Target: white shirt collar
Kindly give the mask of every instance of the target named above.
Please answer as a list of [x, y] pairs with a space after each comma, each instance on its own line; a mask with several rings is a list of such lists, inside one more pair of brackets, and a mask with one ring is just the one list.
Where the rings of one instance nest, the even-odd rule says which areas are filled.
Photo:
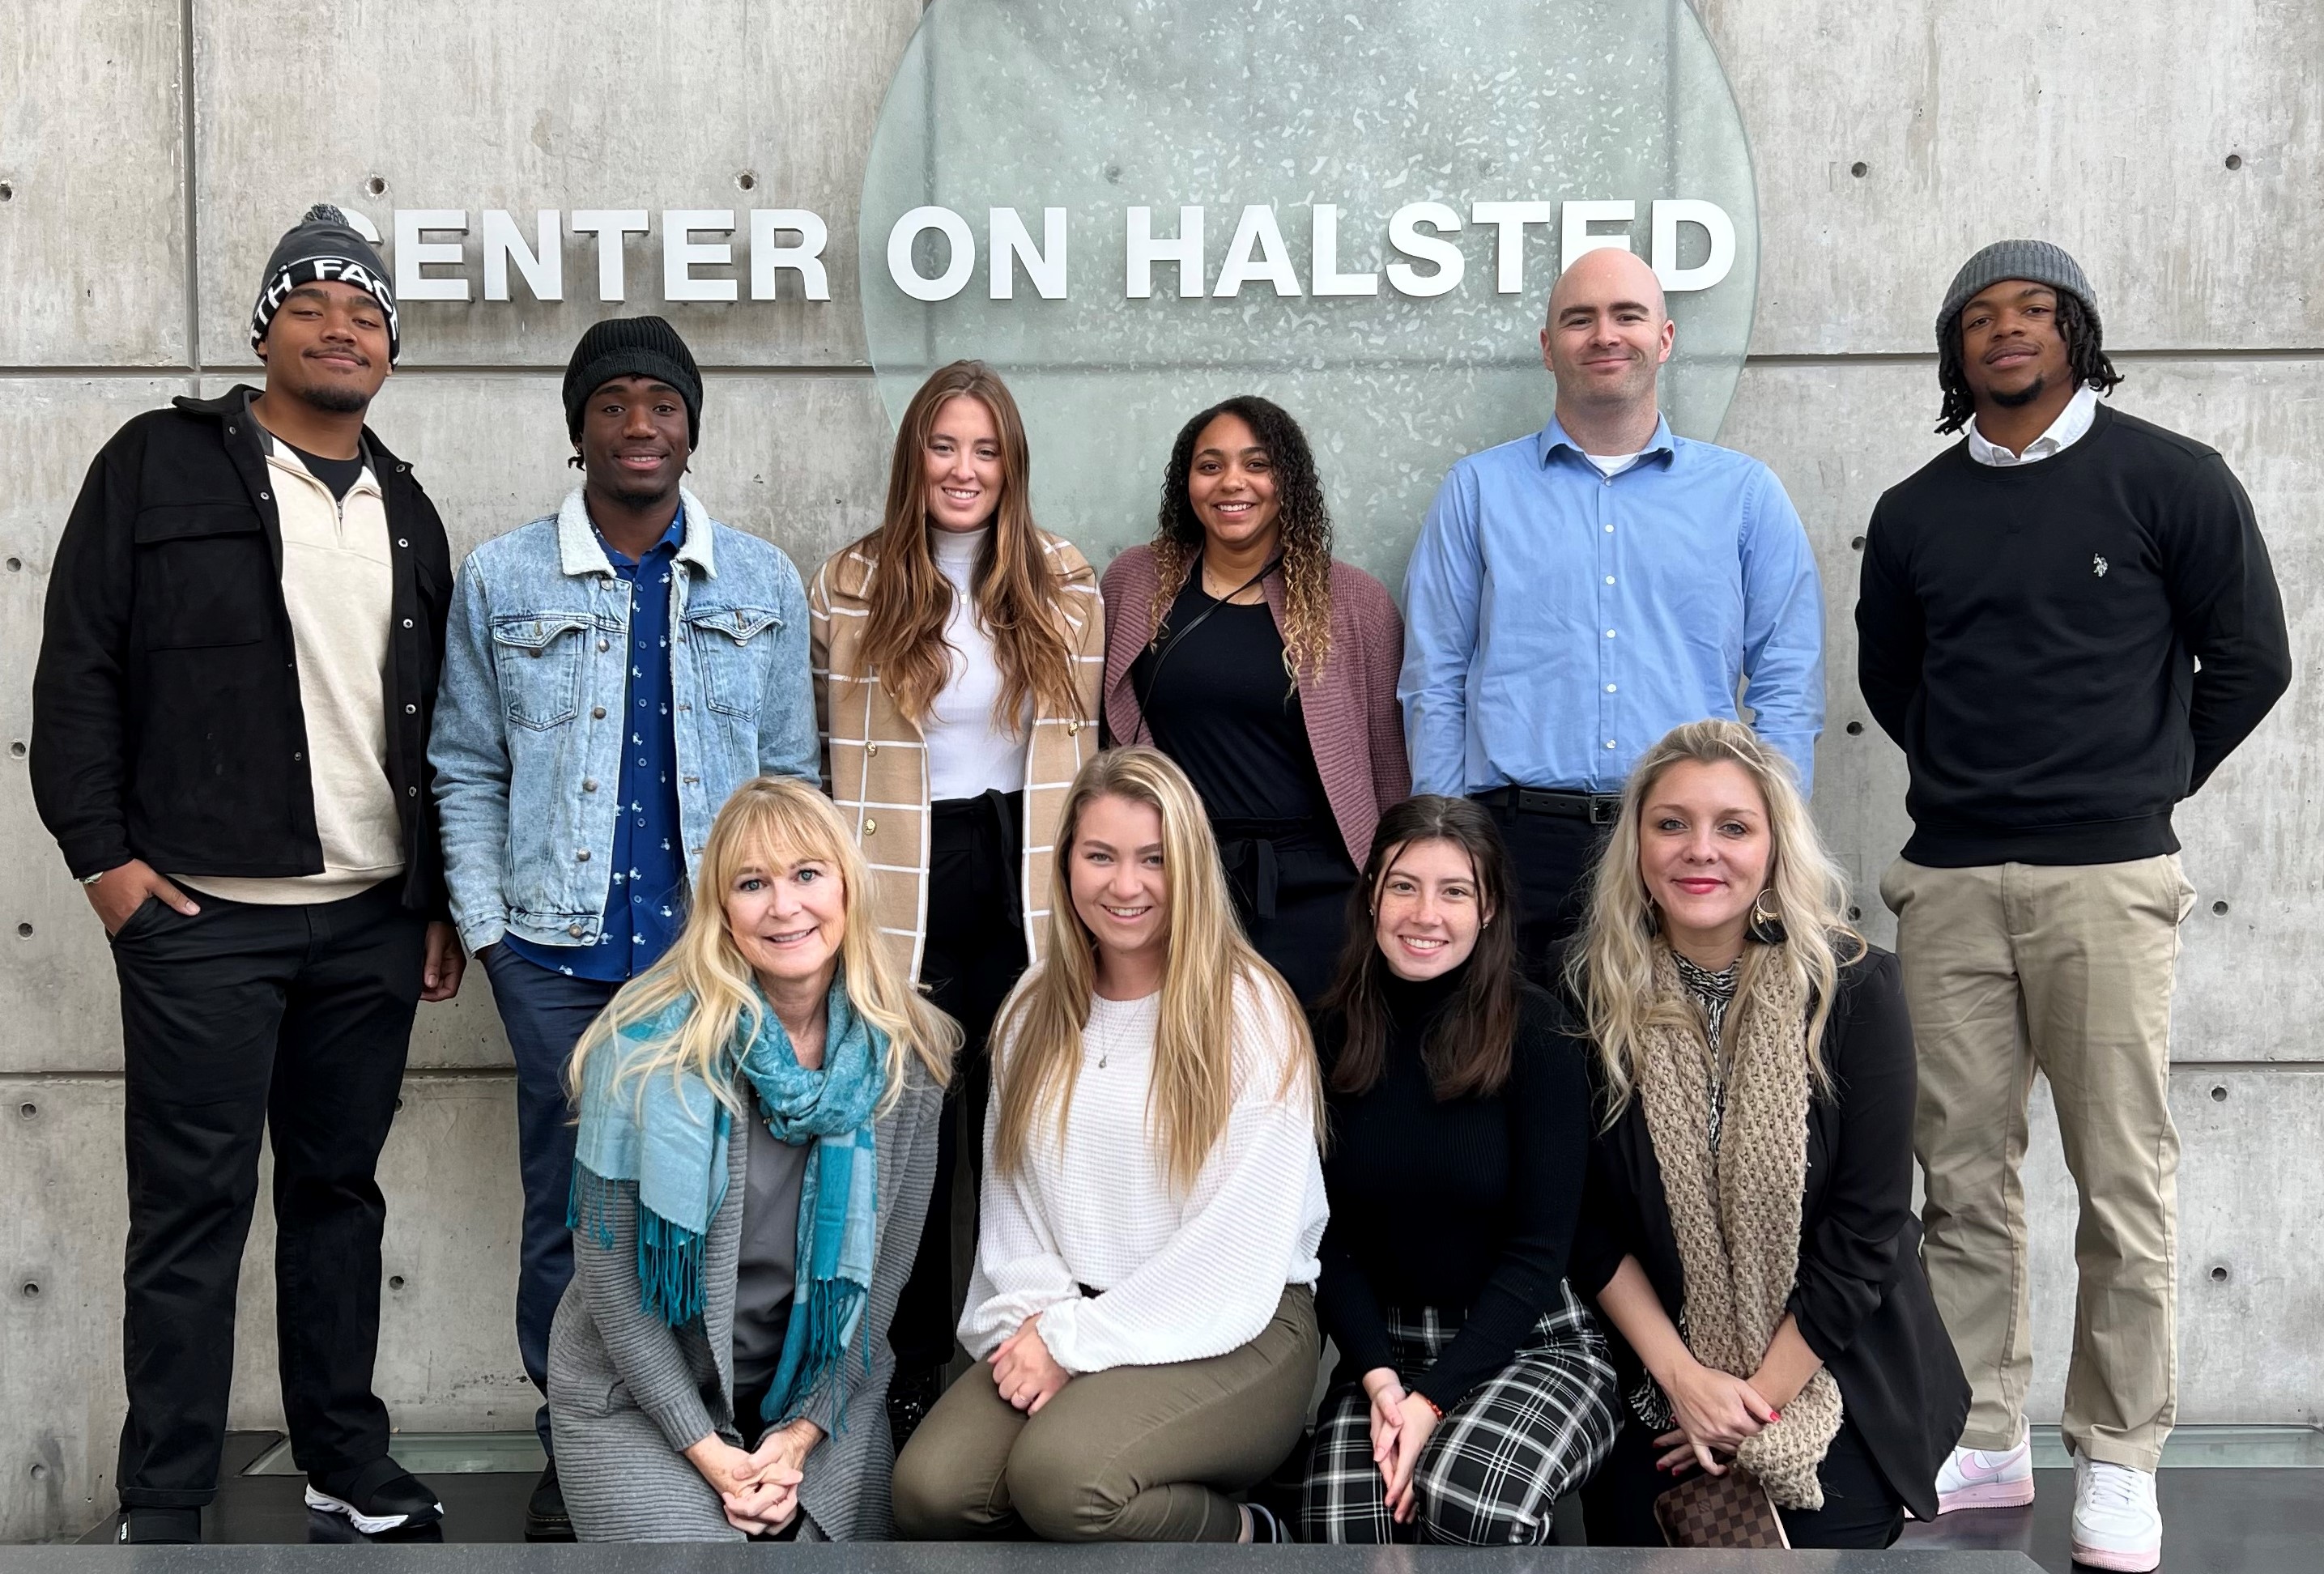
[[2087, 384], [2080, 388], [2051, 426], [2019, 454], [1988, 442], [1978, 430], [1974, 417], [1966, 428], [1969, 452], [1975, 462], [1990, 466], [2005, 467], [2034, 463], [2056, 456], [2086, 435], [2094, 422], [2098, 406], [2098, 393]]

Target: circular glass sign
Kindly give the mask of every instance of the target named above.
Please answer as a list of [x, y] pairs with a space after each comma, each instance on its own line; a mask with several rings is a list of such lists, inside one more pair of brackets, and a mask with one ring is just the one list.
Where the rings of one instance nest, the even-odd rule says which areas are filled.
[[1327, 6], [1254, 0], [936, 0], [908, 49], [882, 107], [863, 183], [859, 265], [869, 351], [891, 422], [931, 369], [959, 357], [984, 358], [1007, 378], [1023, 408], [1032, 446], [1035, 513], [1100, 562], [1153, 531], [1163, 466], [1177, 428], [1198, 410], [1237, 392], [1260, 392], [1286, 407], [1309, 434], [1333, 510], [1341, 554], [1395, 584], [1431, 495], [1454, 458], [1544, 426], [1554, 395], [1537, 345], [1547, 292], [1561, 264], [1591, 244], [1629, 244], [1663, 275], [1678, 335], [1661, 394], [1674, 428], [1707, 438], [1719, 430], [1749, 341], [1758, 253], [1756, 205], [1744, 129], [1714, 51], [1685, 0], [1342, 0]]

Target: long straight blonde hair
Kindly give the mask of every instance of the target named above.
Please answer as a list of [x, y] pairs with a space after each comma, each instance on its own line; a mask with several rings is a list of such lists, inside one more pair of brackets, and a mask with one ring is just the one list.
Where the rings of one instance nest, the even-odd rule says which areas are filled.
[[932, 556], [926, 501], [927, 446], [939, 412], [954, 398], [974, 398], [991, 413], [999, 440], [1002, 476], [1001, 493], [971, 579], [976, 614], [991, 634], [1001, 678], [992, 719], [1008, 736], [1020, 736], [1028, 699], [1040, 715], [1079, 716], [1065, 584], [1033, 520], [1029, 491], [1029, 447], [1020, 413], [1003, 380], [982, 361], [957, 361], [933, 373], [908, 402], [897, 428], [882, 526], [857, 545], [879, 563], [863, 643], [865, 656], [901, 713], [921, 723], [949, 677], [954, 653], [944, 640], [954, 591]]
[[1756, 985], [1770, 967], [1786, 973], [1811, 1003], [1804, 1041], [1812, 1088], [1828, 1097], [1833, 1085], [1821, 1050], [1840, 966], [1862, 957], [1868, 942], [1844, 921], [1848, 881], [1821, 841], [1787, 759], [1739, 722], [1704, 720], [1676, 727], [1642, 757], [1626, 782], [1618, 818], [1592, 877], [1585, 930], [1566, 958], [1567, 983], [1582, 1003], [1603, 1069], [1609, 1127], [1634, 1093], [1645, 1029], [1659, 1026], [1702, 1028], [1701, 1017], [1690, 1002], [1660, 998], [1654, 980], [1656, 957], [1667, 946], [1640, 872], [1640, 822], [1647, 797], [1666, 771], [1682, 762], [1737, 765], [1749, 777], [1766, 804], [1771, 846], [1767, 881], [1783, 931], [1780, 942], [1748, 941], [1724, 1036], [1727, 1045], [1744, 1042], [1743, 1029], [1759, 1007]]
[[762, 1026], [761, 995], [728, 929], [723, 898], [742, 872], [754, 863], [768, 871], [815, 859], [836, 870], [847, 904], [840, 957], [849, 1003], [887, 1038], [883, 1114], [901, 1094], [908, 1060], [916, 1060], [939, 1087], [948, 1082], [962, 1030], [899, 977], [879, 942], [872, 913], [870, 876], [862, 854], [832, 804], [814, 787], [789, 777], [767, 776], [743, 783], [721, 808], [704, 849], [684, 928], [667, 953], [622, 989], [583, 1034], [568, 1068], [568, 1085], [577, 1104], [590, 1057], [607, 1051], [622, 1028], [653, 1017], [684, 999], [694, 1007], [676, 1033], [656, 1042], [622, 1069], [616, 1083], [666, 1072], [675, 1082], [699, 1078], [731, 1110], [742, 1108], [733, 1083], [740, 1063], [738, 1049]]
[[1175, 762], [1149, 747], [1127, 747], [1102, 752], [1081, 768], [1061, 812], [1053, 873], [1046, 960], [1033, 968], [1004, 1008], [992, 1041], [1009, 1047], [994, 1067], [997, 1098], [994, 1164], [1004, 1177], [1020, 1174], [1037, 1124], [1047, 1118], [1061, 1144], [1077, 1079], [1095, 979], [1095, 937], [1074, 909], [1070, 869], [1082, 814], [1098, 797], [1113, 796], [1154, 808], [1161, 819], [1168, 936], [1148, 1105], [1148, 1129], [1159, 1149], [1169, 1181], [1181, 1192], [1191, 1188], [1227, 1125], [1235, 1099], [1236, 992], [1246, 989], [1263, 1010], [1279, 1017], [1290, 1037], [1277, 1095], [1306, 1101], [1320, 1138], [1323, 1109], [1314, 1053], [1303, 1013], [1289, 988], [1244, 938], [1230, 901], [1213, 837], [1194, 790]]

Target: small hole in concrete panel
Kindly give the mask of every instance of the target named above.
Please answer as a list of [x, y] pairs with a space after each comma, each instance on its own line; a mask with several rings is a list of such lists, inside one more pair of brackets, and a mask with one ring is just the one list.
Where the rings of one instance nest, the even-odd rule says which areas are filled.
[[757, 178], [754, 173], [749, 170], [744, 170], [735, 175], [735, 184], [739, 189], [747, 192], [754, 189], [757, 184]]
[[23, 563], [21, 557], [10, 557], [5, 561], [6, 569], [10, 572], [21, 572], [23, 568]]
[[1857, 921], [1861, 919], [1862, 914], [1860, 907], [1851, 905], [1847, 911], [1848, 918], [1851, 921]]
[[22, 1284], [21, 1293], [25, 1299], [38, 1299], [41, 1293], [41, 1285], [36, 1282], [28, 1282]]
[[2216, 1085], [2209, 1090], [2209, 1095], [2214, 1102], [2225, 1102], [2228, 1097], [2228, 1088], [2224, 1085]]
[[1845, 730], [1848, 735], [1854, 736], [1861, 735], [1864, 730], [1863, 723], [1858, 721], [1851, 721], [1846, 724]]
[[1864, 549], [1866, 543], [1865, 536], [1858, 535], [1851, 538], [1851, 549], [1860, 551]]
[[2211, 909], [2215, 915], [2225, 916], [2229, 910], [2229, 903], [2224, 899], [2220, 899], [2214, 902]]
[[10, 753], [13, 758], [24, 758], [27, 753], [27, 744], [22, 741], [13, 741], [10, 745]]
[[2230, 1274], [2228, 1267], [2224, 1265], [2212, 1266], [2209, 1272], [2210, 1280], [2215, 1284], [2225, 1284], [2229, 1281]]
[[1117, 163], [1108, 163], [1102, 170], [1103, 178], [1110, 183], [1119, 183], [1121, 174], [1121, 168]]
[[404, 1107], [404, 1100], [400, 1095], [395, 1101], [394, 1108], [397, 1112], [401, 1112]]
[[26, 938], [32, 937], [34, 932], [32, 924], [28, 923], [20, 923], [16, 929], [20, 937]]
[[14, 196], [13, 185], [9, 182], [0, 181], [0, 202], [6, 202], [12, 200]]
[[37, 1118], [39, 1111], [39, 1106], [35, 1102], [26, 1101], [19, 1105], [17, 1112], [21, 1118], [29, 1120]]
[[2240, 153], [2230, 153], [2226, 157], [2225, 163], [2226, 168], [2230, 171], [2238, 170], [2242, 168], [2244, 161]]
[[364, 189], [370, 196], [376, 197], [385, 194], [387, 189], [387, 182], [383, 178], [374, 175], [368, 178], [364, 183]]
[[1853, 177], [1859, 179], [1866, 177], [1868, 173], [1868, 164], [1860, 161], [1853, 163], [1850, 168], [1850, 172]]
[[402, 1275], [391, 1275], [388, 1281], [389, 1289], [399, 1290], [404, 1287], [405, 1281]]
[[36, 1481], [44, 1479], [47, 1472], [44, 1464], [35, 1463], [30, 1468], [30, 1477]]

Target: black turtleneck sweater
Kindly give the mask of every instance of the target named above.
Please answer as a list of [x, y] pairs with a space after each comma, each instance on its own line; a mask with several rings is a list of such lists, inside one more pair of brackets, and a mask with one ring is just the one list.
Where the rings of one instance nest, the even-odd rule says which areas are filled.
[[[1426, 1033], [1464, 978], [1465, 967], [1428, 983], [1388, 980], [1388, 999], [1396, 1026], [1383, 1079], [1363, 1095], [1327, 1094], [1333, 1134], [1323, 1165], [1332, 1216], [1322, 1245], [1318, 1304], [1322, 1321], [1341, 1352], [1344, 1378], [1396, 1363], [1390, 1354], [1382, 1309], [1394, 1306], [1410, 1315], [1425, 1305], [1462, 1319], [1460, 1332], [1426, 1372], [1399, 1372], [1405, 1385], [1449, 1411], [1475, 1385], [1502, 1369], [1559, 1293], [1582, 1193], [1591, 1131], [1591, 1099], [1582, 1051], [1563, 1008], [1539, 989], [1525, 987], [1510, 1079], [1495, 1097], [1437, 1100], [1421, 1058]], [[1344, 1025], [1334, 1014], [1318, 1022], [1318, 1043], [1328, 1072], [1344, 1042]]]

